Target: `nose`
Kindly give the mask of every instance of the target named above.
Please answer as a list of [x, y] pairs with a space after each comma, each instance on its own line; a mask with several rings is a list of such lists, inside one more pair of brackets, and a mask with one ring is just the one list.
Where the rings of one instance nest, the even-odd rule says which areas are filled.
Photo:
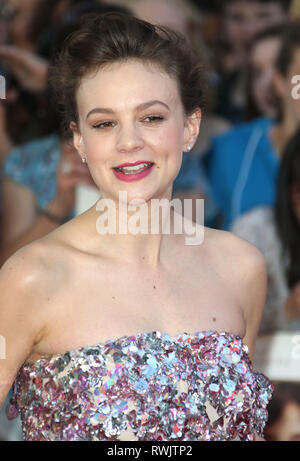
[[121, 127], [118, 135], [117, 144], [117, 150], [120, 152], [135, 152], [143, 148], [144, 142], [137, 128], [132, 124], [128, 124], [125, 126]]

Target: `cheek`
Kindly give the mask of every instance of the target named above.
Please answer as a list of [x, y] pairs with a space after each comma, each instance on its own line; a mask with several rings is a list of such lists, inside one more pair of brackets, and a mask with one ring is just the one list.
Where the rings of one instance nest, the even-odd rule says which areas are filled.
[[183, 126], [178, 123], [171, 123], [166, 125], [160, 129], [154, 132], [148, 131], [144, 134], [145, 148], [147, 151], [147, 145], [151, 152], [152, 148], [157, 155], [166, 156], [170, 156], [174, 157], [177, 153], [181, 153], [183, 148], [184, 137], [183, 132]]

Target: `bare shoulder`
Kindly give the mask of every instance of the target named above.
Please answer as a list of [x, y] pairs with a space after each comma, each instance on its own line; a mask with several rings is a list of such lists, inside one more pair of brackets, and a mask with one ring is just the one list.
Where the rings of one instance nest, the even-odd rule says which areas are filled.
[[253, 314], [253, 309], [257, 309], [260, 315], [264, 304], [266, 294], [267, 278], [266, 263], [263, 255], [254, 245], [230, 232], [205, 228], [205, 232], [204, 247], [211, 263], [218, 274], [226, 283], [230, 287], [238, 302], [245, 312], [246, 316]]
[[38, 241], [36, 241], [21, 248], [8, 258], [2, 266], [0, 270], [0, 281], [2, 284], [4, 279], [8, 285], [12, 284], [26, 290], [26, 287], [31, 287], [36, 282], [40, 282], [45, 266], [43, 255], [43, 247], [45, 246]]
[[220, 276], [225, 280], [243, 311], [245, 320], [246, 332], [244, 339], [244, 343], [248, 346], [250, 357], [253, 361], [254, 357], [255, 343], [259, 328], [265, 303], [267, 288], [267, 279], [266, 262], [261, 252], [252, 244], [230, 232], [208, 229], [206, 243], [211, 252], [214, 264], [218, 271]]
[[35, 242], [22, 248], [13, 254], [3, 265], [0, 270], [0, 336], [5, 340], [6, 355], [5, 360], [2, 360], [0, 374], [0, 407], [20, 367], [31, 353], [35, 345], [43, 335], [46, 322], [46, 310], [42, 309], [40, 301], [45, 289], [45, 284], [47, 269], [45, 263], [43, 246], [39, 242]]
[[251, 243], [229, 231], [215, 230], [216, 229], [205, 228], [205, 237], [204, 244], [206, 244], [209, 252], [214, 256], [215, 261], [226, 266], [230, 266], [232, 273], [238, 277], [243, 277], [248, 276], [252, 273], [254, 275], [263, 272], [265, 272], [266, 268], [265, 260], [261, 252]]
[[23, 306], [26, 301], [31, 305], [39, 303], [40, 297], [48, 291], [54, 283], [60, 268], [59, 259], [55, 259], [59, 253], [59, 248], [53, 239], [47, 240], [39, 239], [21, 248], [5, 261], [0, 270], [0, 276], [1, 296], [18, 295], [23, 297]]

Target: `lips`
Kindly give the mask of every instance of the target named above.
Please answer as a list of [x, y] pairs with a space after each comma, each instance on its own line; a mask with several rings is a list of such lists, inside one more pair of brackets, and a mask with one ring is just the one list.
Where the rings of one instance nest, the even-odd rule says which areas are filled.
[[145, 161], [140, 161], [133, 163], [125, 163], [113, 168], [114, 173], [116, 177], [120, 180], [127, 182], [135, 181], [142, 179], [150, 174], [153, 168], [154, 164], [153, 162]]

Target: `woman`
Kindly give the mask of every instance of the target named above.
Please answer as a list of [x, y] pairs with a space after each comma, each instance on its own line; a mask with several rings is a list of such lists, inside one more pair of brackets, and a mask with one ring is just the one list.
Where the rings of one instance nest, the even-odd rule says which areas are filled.
[[227, 230], [238, 217], [256, 206], [264, 205], [272, 206], [275, 200], [276, 182], [281, 156], [288, 141], [296, 132], [300, 122], [300, 99], [293, 98], [293, 88], [292, 77], [299, 74], [300, 58], [300, 22], [294, 22], [288, 27], [283, 35], [282, 42], [273, 77], [274, 90], [280, 102], [280, 115], [277, 120], [266, 117], [261, 117], [239, 125], [230, 131], [220, 136], [213, 138], [211, 148], [205, 160], [209, 178], [215, 200], [223, 216], [222, 228]]
[[[172, 31], [122, 14], [106, 14], [92, 17], [67, 41], [54, 70], [52, 81], [64, 110], [65, 122], [73, 131], [74, 145], [83, 161], [87, 162], [91, 174], [103, 197], [94, 206], [49, 234], [16, 252], [2, 267], [0, 280], [1, 306], [0, 316], [1, 334], [5, 339], [7, 358], [1, 362], [0, 403], [15, 379], [15, 394], [7, 413], [12, 417], [20, 410], [25, 438], [31, 440], [246, 440], [261, 439], [267, 416], [266, 406], [273, 390], [267, 378], [254, 372], [251, 363], [265, 295], [265, 265], [262, 256], [254, 247], [229, 233], [206, 229], [203, 245], [185, 245], [185, 233], [163, 232], [165, 219], [160, 219], [158, 232], [137, 234], [132, 229], [127, 204], [133, 201], [153, 207], [154, 199], [170, 200], [173, 182], [180, 168], [183, 151], [192, 148], [199, 131], [203, 95], [200, 68], [185, 44], [184, 38]], [[118, 220], [118, 230], [107, 232], [107, 215]], [[98, 214], [104, 198], [110, 215]], [[150, 226], [158, 223], [145, 213]], [[171, 223], [176, 217], [173, 209]]]
[[300, 281], [300, 173], [300, 130], [296, 134], [290, 141], [285, 149], [280, 167], [277, 184], [276, 198], [274, 207], [256, 207], [238, 218], [233, 225], [232, 230], [235, 234], [256, 246], [263, 254], [267, 264], [268, 284], [266, 303], [260, 327], [259, 333], [267, 333], [277, 331], [291, 331], [300, 332], [300, 303], [299, 299]]

